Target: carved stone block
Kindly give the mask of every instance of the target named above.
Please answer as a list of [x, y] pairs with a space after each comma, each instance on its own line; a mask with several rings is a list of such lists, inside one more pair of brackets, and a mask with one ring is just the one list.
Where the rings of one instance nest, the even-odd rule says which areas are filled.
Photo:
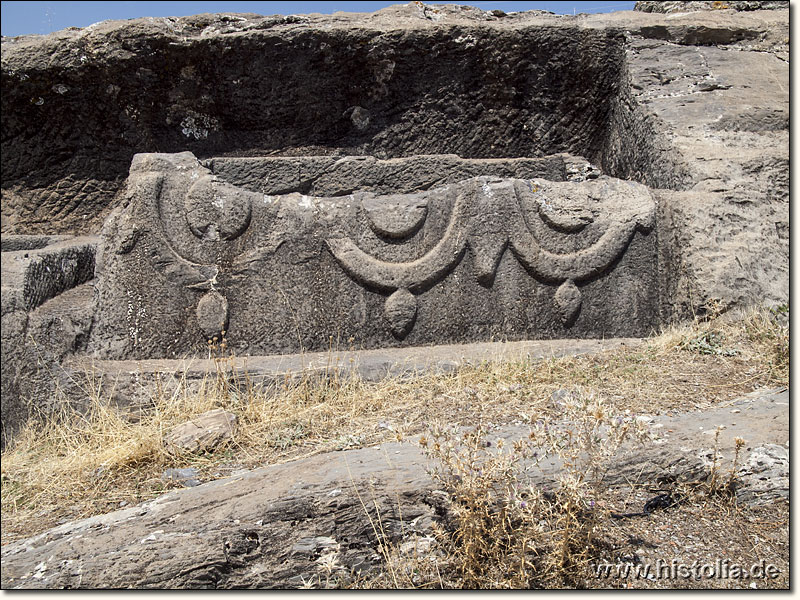
[[337, 197], [313, 197], [295, 193], [273, 196], [247, 190], [223, 181], [188, 153], [136, 155], [132, 164], [125, 203], [106, 220], [97, 273], [97, 318], [90, 346], [97, 356], [105, 358], [177, 357], [206, 351], [208, 339], [224, 335], [229, 346], [241, 355], [320, 350], [330, 347], [375, 347], [462, 342], [495, 339], [634, 336], [647, 334], [658, 322], [659, 286], [654, 201], [644, 185], [603, 176], [580, 183], [539, 179], [475, 177], [417, 193], [381, 195], [365, 191]]

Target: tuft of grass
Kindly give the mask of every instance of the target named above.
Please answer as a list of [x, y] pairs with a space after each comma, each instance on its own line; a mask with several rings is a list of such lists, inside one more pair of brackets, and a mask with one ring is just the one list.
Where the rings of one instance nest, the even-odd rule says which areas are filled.
[[750, 342], [756, 346], [763, 354], [765, 359], [765, 365], [770, 374], [770, 381], [783, 385], [788, 385], [789, 377], [789, 304], [783, 304], [774, 308], [766, 309], [752, 309], [744, 313], [742, 321], [745, 332]]

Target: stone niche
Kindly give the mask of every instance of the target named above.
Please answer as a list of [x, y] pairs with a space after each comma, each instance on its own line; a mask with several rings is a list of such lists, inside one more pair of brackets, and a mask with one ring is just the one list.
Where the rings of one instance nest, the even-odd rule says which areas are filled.
[[326, 162], [312, 185], [315, 190], [342, 195], [311, 195], [289, 190], [299, 183], [284, 173], [312, 172], [320, 158], [255, 158], [212, 160], [205, 165], [186, 152], [175, 154], [139, 154], [133, 160], [124, 204], [106, 221], [97, 258], [95, 292], [97, 306], [90, 350], [101, 358], [173, 358], [206, 351], [208, 340], [223, 340], [238, 354], [266, 354], [342, 348], [366, 348], [507, 339], [644, 336], [658, 324], [659, 282], [654, 199], [645, 185], [599, 175], [589, 164], [565, 155], [542, 159], [474, 160], [438, 156], [388, 160], [352, 157]]

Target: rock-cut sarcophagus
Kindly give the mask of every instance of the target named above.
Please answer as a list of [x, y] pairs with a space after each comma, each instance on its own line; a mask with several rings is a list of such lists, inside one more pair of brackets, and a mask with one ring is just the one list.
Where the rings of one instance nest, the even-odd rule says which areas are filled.
[[[107, 219], [97, 262], [96, 298], [98, 315], [92, 338], [94, 355], [105, 358], [182, 357], [204, 351], [210, 339], [223, 337], [236, 354], [268, 354], [342, 348], [365, 348], [512, 339], [636, 336], [649, 334], [658, 322], [659, 285], [654, 200], [645, 185], [604, 176], [577, 181], [535, 177], [520, 158], [512, 169], [492, 169], [511, 176], [483, 175], [480, 167], [462, 160], [461, 177], [451, 176], [421, 191], [392, 190], [390, 186], [325, 197], [286, 191], [270, 194], [253, 184], [242, 185], [229, 173], [186, 152], [177, 154], [139, 154], [133, 159], [125, 202]], [[237, 159], [268, 171], [282, 160]]]

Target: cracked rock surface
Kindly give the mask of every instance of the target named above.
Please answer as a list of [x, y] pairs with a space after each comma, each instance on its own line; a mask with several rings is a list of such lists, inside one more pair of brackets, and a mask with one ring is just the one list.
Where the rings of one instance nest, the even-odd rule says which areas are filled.
[[[298, 587], [322, 572], [325, 554], [339, 552], [339, 564], [351, 574], [366, 574], [380, 566], [379, 543], [390, 542], [407, 551], [429, 542], [432, 521], [445, 515], [447, 494], [439, 490], [427, 473], [425, 459], [414, 443], [387, 443], [379, 447], [329, 453], [256, 470], [169, 493], [148, 502], [116, 512], [67, 523], [31, 538], [2, 547], [2, 588], [173, 588]], [[653, 418], [663, 432], [663, 442], [645, 452], [634, 449], [620, 456], [609, 474], [609, 482], [698, 480], [708, 473], [704, 456], [713, 445], [715, 427], [724, 424], [717, 449], [728, 462], [738, 434], [746, 436], [750, 457], [743, 469], [739, 497], [744, 502], [766, 502], [776, 497], [762, 493], [766, 482], [784, 498], [788, 492], [784, 440], [788, 439], [788, 390], [760, 391], [714, 409]], [[509, 439], [527, 434], [519, 427], [497, 432]], [[553, 475], [553, 464], [542, 472], [545, 479]], [[373, 526], [380, 514], [380, 530]]]

